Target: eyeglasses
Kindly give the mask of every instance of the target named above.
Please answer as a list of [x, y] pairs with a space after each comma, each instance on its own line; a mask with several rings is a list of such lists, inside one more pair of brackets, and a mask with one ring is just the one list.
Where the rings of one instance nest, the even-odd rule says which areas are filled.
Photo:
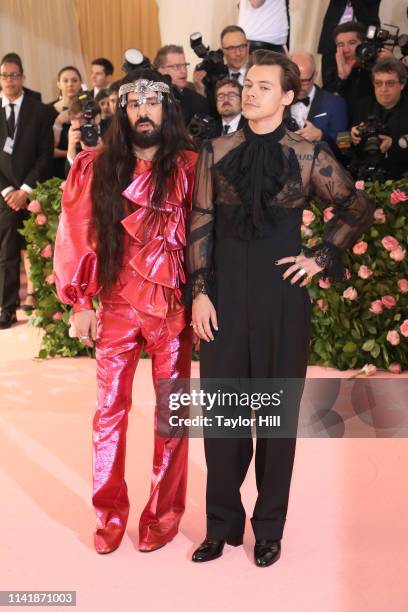
[[168, 65], [164, 67], [167, 68], [172, 69], [178, 71], [179, 71], [183, 69], [187, 69], [190, 65], [190, 63], [180, 63], [182, 64], [178, 64]]
[[157, 98], [148, 98], [144, 101], [142, 101], [132, 100], [127, 103], [127, 108], [133, 110], [139, 109], [144, 103], [147, 107], [151, 108], [162, 103], [157, 100]]
[[400, 84], [400, 81], [392, 80], [386, 81], [382, 81], [374, 80], [374, 86], [379, 88], [380, 87], [384, 86], [387, 88], [393, 88], [395, 85]]
[[5, 80], [8, 79], [10, 79], [14, 80], [22, 76], [22, 73], [12, 72], [14, 73], [0, 73], [0, 77]]
[[230, 100], [234, 100], [240, 98], [240, 96], [238, 93], [232, 92], [228, 92], [230, 93], [220, 93], [216, 95], [216, 100], [219, 101], [223, 101], [226, 99]]
[[242, 52], [246, 50], [248, 46], [248, 43], [244, 43], [239, 45], [234, 46], [222, 47], [225, 51], [230, 52], [238, 51]]

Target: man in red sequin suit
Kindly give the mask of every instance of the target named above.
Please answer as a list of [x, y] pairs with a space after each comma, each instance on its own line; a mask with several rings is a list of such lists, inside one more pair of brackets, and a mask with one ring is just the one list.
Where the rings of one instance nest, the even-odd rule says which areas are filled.
[[[77, 156], [66, 183], [55, 249], [54, 265], [58, 294], [62, 302], [73, 305], [75, 333], [89, 347], [96, 340], [96, 354], [98, 401], [93, 423], [93, 503], [98, 518], [93, 542], [98, 553], [109, 553], [118, 547], [125, 532], [129, 510], [129, 503], [124, 476], [128, 414], [131, 404], [134, 373], [143, 347], [151, 355], [153, 381], [156, 392], [159, 379], [184, 379], [190, 376], [192, 334], [187, 312], [181, 300], [181, 291], [185, 283], [184, 252], [186, 241], [185, 219], [190, 208], [196, 158], [184, 128], [182, 117], [164, 77], [148, 68], [125, 77], [119, 93], [119, 104], [105, 147], [100, 151], [85, 151]], [[146, 552], [162, 547], [176, 535], [185, 506], [188, 438], [161, 438], [155, 430], [153, 468], [150, 496], [140, 518], [139, 533], [139, 550]], [[98, 295], [99, 305], [95, 314], [92, 299]]]

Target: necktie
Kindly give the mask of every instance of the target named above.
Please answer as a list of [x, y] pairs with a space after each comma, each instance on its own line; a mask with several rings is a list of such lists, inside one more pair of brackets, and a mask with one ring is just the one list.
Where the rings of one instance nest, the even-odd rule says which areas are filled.
[[225, 135], [227, 134], [230, 128], [230, 125], [226, 124], [223, 127], [222, 134]]
[[231, 78], [233, 78], [239, 80], [240, 74], [242, 73], [238, 72], [231, 72]]
[[298, 100], [299, 103], [303, 103], [306, 107], [309, 106], [310, 102], [310, 98], [311, 97], [307, 96], [305, 98]]
[[10, 109], [10, 114], [7, 120], [8, 136], [12, 139], [14, 138], [15, 126], [15, 113], [14, 108], [15, 104], [13, 103], [9, 103]]

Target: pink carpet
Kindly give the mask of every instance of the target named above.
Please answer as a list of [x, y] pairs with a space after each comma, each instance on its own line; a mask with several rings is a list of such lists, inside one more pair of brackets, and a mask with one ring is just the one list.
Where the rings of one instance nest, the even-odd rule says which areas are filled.
[[[153, 398], [149, 360], [141, 361], [134, 384], [134, 405], [129, 420], [127, 472], [131, 509], [128, 530], [121, 547], [111, 555], [101, 557], [94, 552], [92, 541], [94, 515], [90, 500], [91, 472], [91, 424], [94, 407], [94, 362], [87, 358], [34, 361], [40, 340], [38, 333], [24, 322], [0, 333], [0, 483], [2, 495], [2, 526], [0, 542], [0, 590], [77, 590], [77, 609], [84, 612], [139, 611], [158, 612], [245, 611], [258, 608], [283, 612], [406, 612], [408, 608], [408, 587], [406, 576], [408, 549], [408, 491], [407, 482], [408, 446], [405, 439], [299, 439], [281, 561], [265, 570], [252, 565], [253, 536], [248, 524], [243, 548], [227, 547], [222, 558], [202, 566], [190, 562], [191, 552], [204, 536], [205, 466], [201, 439], [191, 439], [187, 509], [179, 536], [165, 548], [147, 555], [137, 552], [137, 523], [148, 492], [152, 452], [152, 418]], [[254, 474], [251, 469], [242, 493], [250, 517], [255, 494]], [[308, 376], [338, 376], [338, 371], [310, 368]], [[47, 610], [73, 609], [68, 607], [35, 608]]]

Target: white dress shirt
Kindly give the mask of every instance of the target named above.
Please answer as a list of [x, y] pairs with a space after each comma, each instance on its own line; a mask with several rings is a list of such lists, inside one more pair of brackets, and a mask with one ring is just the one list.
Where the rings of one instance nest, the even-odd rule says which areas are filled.
[[291, 116], [296, 120], [301, 130], [303, 128], [307, 119], [310, 109], [312, 103], [316, 93], [316, 88], [314, 85], [308, 96], [310, 100], [308, 107], [303, 102], [298, 102], [290, 107]]
[[229, 134], [230, 134], [236, 131], [237, 131], [238, 127], [242, 114], [243, 113], [240, 113], [234, 117], [231, 121], [227, 121], [223, 119], [222, 120], [222, 124], [223, 130], [225, 125], [229, 125], [228, 135]]
[[[14, 104], [15, 126], [14, 139], [18, 129], [18, 120], [22, 102], [24, 97], [24, 93], [22, 93], [20, 97], [13, 101], [10, 101], [2, 92], [1, 96], [2, 102], [2, 107], [5, 108], [6, 120], [10, 117], [11, 110], [10, 103]], [[15, 188], [9, 185], [0, 192], [4, 199], [8, 193], [15, 190]], [[20, 188], [29, 194], [34, 190], [26, 184], [22, 184]]]
[[229, 73], [229, 77], [231, 78], [236, 78], [231, 75], [239, 72], [239, 76], [237, 78], [238, 82], [243, 86], [244, 82], [244, 80], [247, 70], [247, 66], [245, 65], [238, 70], [232, 69], [228, 66]]

